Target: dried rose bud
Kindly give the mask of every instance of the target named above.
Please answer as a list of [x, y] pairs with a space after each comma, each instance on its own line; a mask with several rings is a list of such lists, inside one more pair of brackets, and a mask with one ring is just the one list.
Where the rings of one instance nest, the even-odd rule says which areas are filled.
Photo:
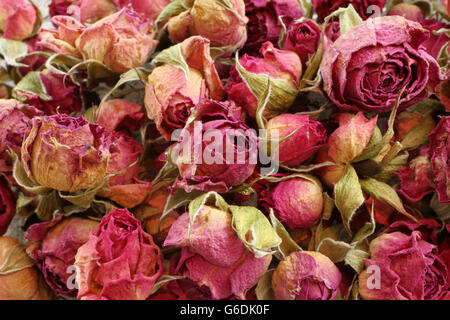
[[246, 14], [249, 20], [247, 25], [248, 33], [248, 38], [244, 49], [248, 52], [253, 53], [253, 52], [257, 53], [261, 47], [262, 44], [268, 41], [276, 44], [278, 40], [283, 27], [279, 19], [281, 16], [285, 26], [289, 28], [293, 21], [303, 16], [303, 14], [299, 2], [295, 0], [271, 0], [267, 1], [249, 0], [245, 0]]
[[20, 245], [16, 239], [9, 237], [0, 237], [0, 300], [30, 300], [38, 298], [38, 276], [36, 271], [33, 267], [33, 261], [26, 255], [24, 248]]
[[76, 45], [85, 60], [92, 59], [102, 62], [108, 68], [116, 73], [124, 73], [134, 68], [142, 66], [156, 46], [159, 41], [153, 40], [153, 35], [152, 22], [149, 20], [140, 16], [129, 8], [124, 9], [97, 22], [84, 30], [78, 39]]
[[36, 44], [44, 48], [60, 54], [81, 58], [81, 54], [77, 48], [76, 42], [86, 27], [76, 19], [68, 16], [55, 16], [50, 20], [56, 28], [56, 30], [42, 29], [39, 34], [40, 41]]
[[17, 95], [20, 99], [42, 111], [47, 115], [53, 115], [62, 113], [69, 114], [74, 114], [79, 113], [82, 109], [82, 104], [80, 88], [71, 81], [69, 77], [65, 78], [64, 75], [54, 73], [46, 69], [38, 74], [46, 93], [52, 99], [48, 100], [43, 99], [37, 94], [35, 94], [24, 91], [17, 91]]
[[137, 130], [143, 124], [145, 116], [142, 106], [122, 99], [114, 99], [101, 103], [95, 114], [96, 120], [95, 122], [104, 128], [108, 131], [115, 131], [126, 130], [130, 132]]
[[28, 0], [7, 0], [0, 2], [0, 32], [4, 32], [2, 36], [6, 39], [19, 40], [23, 40], [32, 36], [38, 17], [36, 9]]
[[416, 5], [409, 3], [400, 3], [391, 8], [387, 14], [389, 16], [396, 16], [394, 15], [402, 16], [407, 19], [421, 23], [425, 21], [425, 16], [422, 10]]
[[322, 32], [319, 26], [314, 20], [308, 19], [301, 19], [294, 22], [287, 31], [286, 39], [283, 46], [283, 49], [293, 51], [297, 53], [301, 59], [304, 69], [306, 69], [306, 66], [311, 57], [315, 54], [319, 46], [321, 40], [321, 36]]
[[26, 250], [29, 256], [35, 261], [36, 265], [41, 271], [47, 284], [59, 295], [76, 298], [77, 292], [77, 288], [68, 288], [69, 278], [73, 273], [69, 268], [75, 263], [75, 256], [79, 247], [88, 241], [89, 234], [95, 230], [99, 223], [91, 220], [79, 218], [70, 218], [64, 219], [61, 215], [51, 221], [31, 225], [27, 230], [26, 239], [31, 241]]
[[401, 110], [425, 99], [434, 91], [442, 79], [439, 65], [421, 44], [429, 38], [429, 32], [418, 23], [411, 21], [399, 16], [385, 16], [367, 20], [356, 26], [327, 47], [324, 53], [321, 69], [325, 91], [333, 102], [341, 109], [351, 111], [362, 111], [379, 113], [391, 111], [400, 99]]
[[[274, 133], [278, 135], [278, 139], [282, 140], [278, 147], [279, 151], [279, 160], [281, 164], [288, 166], [296, 166], [301, 164], [307, 160], [312, 156], [325, 144], [327, 139], [326, 130], [320, 122], [312, 120], [308, 116], [289, 114], [283, 114], [272, 119], [266, 124], [267, 138], [271, 140]], [[290, 137], [285, 140], [286, 137]], [[303, 146], [300, 148], [297, 146]]]
[[425, 196], [433, 191], [433, 173], [431, 169], [429, 150], [428, 146], [425, 146], [420, 149], [420, 155], [408, 163], [408, 167], [399, 169], [398, 171], [398, 175], [401, 181], [401, 188], [399, 192], [412, 202], [418, 202]]
[[382, 234], [370, 243], [370, 259], [365, 259], [366, 270], [359, 275], [359, 293], [364, 299], [375, 300], [441, 300], [448, 291], [447, 268], [439, 254], [436, 246], [422, 239], [422, 233], [418, 231], [404, 233], [396, 231], [396, 232]]
[[168, 140], [170, 140], [172, 132], [177, 129], [184, 128], [186, 122], [191, 113], [193, 107], [199, 103], [201, 99], [210, 98], [217, 100], [221, 100], [223, 95], [223, 88], [212, 58], [209, 53], [210, 49], [209, 40], [198, 36], [188, 38], [179, 45], [181, 53], [188, 66], [188, 72], [186, 72], [178, 66], [169, 62], [155, 68], [149, 76], [146, 86], [145, 105], [149, 118], [154, 120], [160, 133]]
[[[315, 173], [328, 188], [333, 189], [336, 183], [341, 179], [344, 174], [345, 170], [345, 165], [341, 164], [336, 165], [323, 167], [315, 170]], [[316, 156], [314, 163], [319, 164], [326, 162], [333, 162], [334, 160], [329, 156], [328, 151], [328, 145], [326, 145], [319, 150]]]
[[8, 229], [9, 225], [15, 214], [16, 210], [16, 198], [12, 191], [8, 182], [6, 178], [2, 175], [0, 175], [0, 236], [6, 233]]
[[[276, 49], [271, 42], [265, 42], [261, 48], [260, 53], [264, 58], [253, 57], [245, 54], [240, 58], [240, 63], [245, 70], [251, 73], [268, 75], [274, 79], [284, 80], [283, 84], [289, 89], [294, 90], [298, 87], [299, 81], [302, 74], [302, 64], [298, 55], [290, 51]], [[255, 119], [258, 105], [257, 97], [252, 93], [251, 88], [252, 84], [245, 83], [236, 68], [232, 68], [229, 84], [227, 91], [229, 98], [245, 110], [248, 115]], [[286, 100], [281, 103], [286, 110], [266, 110], [269, 115], [273, 114], [282, 113], [279, 111], [286, 111], [294, 102], [296, 95], [287, 95], [282, 98]]]
[[205, 286], [209, 289], [213, 299], [224, 299], [234, 295], [240, 299], [244, 299], [246, 291], [254, 286], [267, 270], [271, 260], [271, 255], [260, 258], [256, 258], [252, 253], [248, 251], [232, 228], [232, 217], [230, 213], [208, 206], [203, 206], [196, 215], [190, 227], [190, 220], [189, 213], [182, 214], [172, 226], [163, 246], [172, 246], [183, 247], [182, 254], [176, 271], [185, 275], [200, 286]]
[[[195, 108], [195, 122], [183, 131], [182, 140], [175, 147], [179, 155], [175, 160], [179, 170], [180, 174], [175, 186], [184, 188], [188, 192], [193, 190], [225, 192], [242, 183], [251, 176], [256, 166], [257, 148], [258, 141], [255, 132], [243, 122], [241, 109], [229, 102], [219, 102], [211, 100], [204, 100]], [[203, 139], [199, 141], [195, 134], [195, 123], [202, 124], [201, 134], [215, 133], [220, 135], [213, 139]], [[191, 137], [185, 140], [183, 136]]]
[[152, 237], [143, 231], [140, 223], [127, 209], [116, 209], [104, 217], [96, 230], [90, 234], [88, 242], [79, 248], [75, 258], [75, 266], [79, 268], [76, 279], [79, 286], [78, 299], [141, 300], [148, 298], [156, 281], [162, 272], [162, 256], [159, 249], [154, 243]]
[[319, 182], [311, 176], [310, 179], [299, 178], [295, 178], [280, 182], [270, 194], [270, 200], [273, 204], [274, 211], [278, 218], [291, 229], [300, 228], [309, 228], [320, 219], [323, 209], [323, 191], [320, 182]]
[[440, 204], [450, 204], [450, 151], [450, 116], [446, 116], [441, 118], [440, 122], [436, 127], [429, 135], [431, 160], [431, 167], [433, 174], [433, 179], [438, 196]]
[[323, 22], [325, 18], [335, 11], [340, 8], [346, 8], [350, 3], [362, 18], [366, 19], [376, 12], [367, 10], [372, 6], [377, 6], [380, 10], [380, 14], [387, 0], [312, 0], [313, 8], [318, 15], [319, 22]]
[[333, 300], [338, 292], [342, 277], [339, 270], [329, 258], [318, 252], [293, 252], [285, 260], [281, 261], [274, 273], [272, 279], [272, 287], [276, 300]]
[[16, 154], [20, 154], [21, 147], [27, 127], [27, 123], [31, 118], [42, 114], [40, 111], [31, 106], [26, 105], [12, 99], [8, 100], [0, 99], [0, 172], [8, 172], [12, 171], [12, 165], [10, 157], [7, 152], [10, 147]]
[[367, 119], [361, 111], [356, 115], [350, 114], [348, 113], [335, 115], [339, 123], [339, 128], [337, 129], [330, 135], [328, 145], [328, 155], [337, 163], [349, 163], [356, 158], [361, 155], [368, 145], [374, 133], [377, 123], [378, 118], [377, 116], [371, 119]]
[[187, 10], [171, 18], [168, 23], [168, 30], [170, 39], [176, 43], [181, 42], [190, 36], [197, 35], [201, 36], [210, 40], [213, 47], [219, 47], [236, 46], [236, 48], [242, 47], [247, 38], [246, 24], [248, 20], [245, 14], [245, 6], [243, 0], [231, 0], [225, 5], [221, 5], [215, 0], [195, 0], [188, 6]]
[[[127, 208], [131, 208], [135, 207], [144, 201], [151, 187], [150, 183], [143, 181], [137, 179], [139, 168], [138, 160], [143, 151], [141, 145], [133, 138], [121, 132], [109, 132], [106, 137], [105, 142], [109, 147], [109, 151], [111, 155], [106, 173], [107, 175], [111, 174], [116, 175], [110, 178], [104, 189], [100, 190], [99, 195], [110, 199], [117, 203], [121, 206]], [[117, 175], [120, 172], [124, 173]]]
[[105, 143], [105, 131], [97, 125], [86, 121], [83, 117], [73, 118], [67, 115], [62, 114], [53, 116], [35, 117], [29, 123], [30, 127], [27, 131], [22, 146], [22, 163], [29, 178], [37, 184], [61, 191], [75, 192], [81, 190], [85, 190], [100, 184], [104, 177], [106, 172], [110, 155], [108, 147]]

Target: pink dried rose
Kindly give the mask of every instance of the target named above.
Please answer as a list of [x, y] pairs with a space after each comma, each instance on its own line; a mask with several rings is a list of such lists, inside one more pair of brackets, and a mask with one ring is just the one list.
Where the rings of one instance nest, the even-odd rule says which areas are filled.
[[51, 116], [35, 117], [29, 123], [30, 128], [26, 132], [21, 151], [22, 164], [29, 178], [39, 185], [61, 191], [74, 192], [95, 187], [101, 183], [107, 170], [110, 153], [106, 144], [104, 129], [95, 124], [89, 122], [82, 117], [74, 118], [64, 114]]
[[313, 8], [318, 15], [319, 22], [322, 23], [326, 17], [335, 11], [340, 8], [345, 8], [351, 4], [362, 18], [366, 19], [370, 17], [378, 11], [370, 10], [371, 6], [375, 6], [379, 8], [379, 13], [381, 13], [386, 2], [386, 0], [312, 0]]
[[91, 26], [85, 29], [79, 37], [76, 43], [78, 49], [85, 60], [92, 59], [101, 62], [108, 68], [116, 73], [124, 73], [134, 68], [142, 66], [156, 46], [158, 41], [153, 39], [153, 30], [152, 22], [148, 19], [141, 16], [128, 8], [124, 8], [118, 12], [105, 18], [100, 20]]
[[409, 3], [401, 3], [392, 7], [387, 14], [388, 16], [392, 16], [396, 15], [405, 17], [406, 19], [414, 21], [421, 23], [423, 23], [425, 19], [425, 16], [421, 8], [416, 5]]
[[[183, 188], [188, 192], [195, 190], [206, 192], [212, 191], [225, 192], [242, 183], [251, 176], [256, 166], [257, 148], [258, 140], [255, 132], [246, 125], [242, 118], [242, 110], [230, 102], [219, 102], [212, 100], [204, 100], [195, 107], [195, 121], [181, 132], [180, 142], [176, 145], [174, 150], [178, 156], [173, 158], [179, 168], [180, 175], [175, 183], [175, 187]], [[207, 138], [201, 139], [204, 134]], [[196, 128], [200, 124], [202, 128]]]
[[431, 160], [431, 167], [433, 174], [433, 179], [440, 204], [450, 204], [450, 130], [450, 116], [444, 116], [433, 131], [429, 135]]
[[413, 202], [418, 202], [425, 196], [433, 192], [433, 175], [430, 162], [429, 147], [424, 145], [420, 150], [420, 155], [409, 162], [407, 167], [399, 169], [397, 174], [401, 181], [401, 189], [398, 191], [409, 200]]
[[230, 0], [227, 4], [223, 5], [219, 4], [216, 0], [195, 0], [190, 2], [187, 10], [171, 18], [168, 22], [168, 30], [170, 39], [176, 43], [181, 42], [191, 36], [198, 35], [211, 40], [211, 47], [231, 47], [227, 51], [232, 52], [243, 46], [247, 38], [246, 24], [248, 20], [245, 14], [245, 9], [244, 0]]
[[[267, 137], [270, 140], [277, 136], [281, 141], [278, 146], [279, 158], [280, 163], [287, 166], [296, 166], [301, 164], [310, 158], [325, 144], [327, 139], [326, 130], [319, 121], [311, 120], [309, 116], [289, 114], [283, 114], [271, 119], [266, 125]], [[302, 146], [300, 149], [298, 146]]]
[[0, 172], [10, 172], [12, 169], [12, 165], [10, 157], [8, 154], [8, 149], [12, 149], [15, 153], [20, 154], [21, 147], [27, 128], [27, 122], [35, 116], [42, 115], [42, 112], [31, 106], [23, 104], [16, 100], [11, 99], [9, 100], [0, 99]]
[[47, 284], [52, 288], [55, 293], [62, 296], [75, 298], [77, 294], [77, 290], [73, 284], [69, 279], [73, 274], [74, 270], [71, 271], [78, 248], [88, 241], [89, 234], [97, 228], [99, 223], [91, 220], [80, 218], [64, 218], [60, 215], [51, 221], [31, 225], [27, 230], [26, 239], [30, 242], [26, 249], [29, 256], [34, 260], [36, 265], [41, 271]]
[[[240, 62], [244, 69], [251, 73], [269, 75], [271, 78], [283, 80], [286, 86], [294, 90], [298, 87], [302, 71], [302, 63], [298, 55], [291, 51], [276, 49], [271, 42], [267, 42], [262, 45], [260, 52], [262, 58], [250, 56], [246, 54], [241, 57]], [[235, 102], [239, 106], [243, 108], [250, 117], [255, 118], [258, 105], [257, 97], [251, 91], [240, 75], [235, 66], [231, 71], [229, 83], [227, 90], [229, 98]], [[291, 99], [285, 103], [284, 107], [289, 108], [294, 101]], [[275, 110], [266, 110], [269, 115], [276, 115]]]
[[8, 229], [9, 225], [13, 218], [15, 214], [16, 210], [16, 198], [10, 187], [8, 180], [2, 175], [0, 175], [0, 236], [6, 233]]
[[123, 8], [129, 6], [135, 11], [154, 21], [163, 10], [171, 1], [169, 0], [116, 0], [114, 1], [119, 8]]
[[418, 23], [411, 21], [399, 16], [386, 16], [366, 21], [353, 28], [348, 32], [326, 48], [322, 63], [321, 71], [324, 82], [324, 87], [330, 99], [341, 109], [351, 111], [361, 111], [381, 113], [392, 110], [400, 96], [400, 109], [404, 109], [427, 98], [436, 88], [442, 79], [439, 66], [434, 58], [421, 45], [429, 36], [429, 32]]
[[319, 220], [322, 215], [323, 209], [323, 191], [320, 182], [311, 176], [307, 180], [305, 175], [305, 178], [293, 178], [279, 183], [270, 194], [267, 200], [271, 205], [274, 210], [275, 215], [285, 224], [291, 229], [302, 228], [308, 228], [312, 226]]
[[329, 258], [318, 252], [308, 252], [293, 252], [284, 260], [280, 262], [272, 277], [272, 287], [276, 300], [333, 300], [337, 295], [342, 276], [339, 270]]
[[165, 63], [155, 68], [149, 76], [146, 86], [145, 99], [145, 105], [149, 118], [154, 120], [159, 131], [168, 141], [170, 141], [172, 132], [177, 129], [182, 129], [190, 115], [193, 107], [199, 103], [203, 98], [211, 98], [217, 100], [221, 100], [224, 94], [222, 84], [210, 54], [210, 43], [208, 39], [197, 36], [185, 40], [179, 45], [181, 53], [188, 66], [188, 73], [174, 64]]
[[39, 95], [25, 92], [26, 91], [17, 91], [18, 97], [24, 101], [42, 111], [47, 115], [53, 115], [62, 113], [69, 114], [74, 114], [79, 113], [82, 109], [81, 91], [79, 87], [72, 82], [68, 76], [65, 80], [64, 75], [57, 74], [46, 69], [38, 74], [46, 91], [47, 95], [52, 98], [49, 100], [44, 100]]
[[154, 243], [152, 237], [142, 230], [141, 222], [136, 219], [127, 209], [116, 209], [105, 216], [96, 230], [90, 234], [88, 241], [78, 249], [74, 265], [78, 268], [77, 281], [79, 285], [78, 298], [89, 300], [93, 299], [122, 300], [144, 300], [150, 296], [154, 285], [162, 272], [162, 256], [158, 247]]
[[307, 63], [309, 62], [311, 58], [316, 52], [320, 44], [322, 32], [320, 27], [314, 20], [310, 19], [299, 19], [293, 23], [287, 30], [286, 39], [283, 46], [283, 50], [288, 50], [296, 52], [302, 61], [303, 67], [306, 70]]
[[251, 53], [259, 51], [262, 44], [268, 41], [276, 44], [282, 31], [282, 24], [279, 19], [281, 17], [285, 26], [290, 27], [294, 20], [302, 17], [303, 15], [299, 1], [293, 0], [245, 0], [246, 14], [249, 20], [247, 25], [248, 37], [244, 50]]
[[349, 163], [356, 158], [361, 155], [368, 145], [374, 133], [377, 123], [378, 118], [377, 116], [371, 119], [367, 119], [362, 112], [359, 112], [355, 115], [349, 113], [337, 114], [336, 117], [339, 123], [339, 127], [330, 135], [328, 143], [328, 154], [335, 163]]
[[[438, 252], [436, 245], [423, 240], [421, 231], [415, 231], [405, 233], [396, 231], [382, 234], [370, 243], [370, 259], [365, 260], [366, 268], [372, 269], [363, 271], [359, 276], [359, 293], [364, 299], [375, 300], [440, 300], [448, 293], [448, 271], [446, 266]], [[375, 276], [379, 282], [376, 288], [372, 282]], [[379, 270], [376, 276], [373, 270]]]
[[[98, 195], [112, 200], [121, 206], [127, 208], [133, 208], [142, 203], [146, 198], [151, 188], [151, 183], [145, 181], [141, 181], [137, 178], [139, 169], [139, 157], [143, 151], [141, 145], [133, 138], [125, 133], [112, 131], [108, 133], [104, 142], [109, 146], [109, 151], [111, 155], [106, 173], [106, 175], [115, 175], [108, 180], [104, 189], [100, 190]], [[116, 175], [121, 172], [123, 173]]]
[[4, 0], [0, 2], [0, 32], [2, 32], [5, 39], [18, 40], [23, 40], [32, 36], [36, 24], [38, 20], [37, 11], [33, 4], [26, 0]]
[[120, 131], [124, 130], [130, 132], [132, 132], [139, 129], [145, 120], [145, 114], [142, 106], [132, 102], [122, 99], [112, 99], [101, 103], [95, 114], [96, 120], [95, 122], [104, 128], [108, 131]]
[[77, 48], [77, 42], [79, 37], [86, 27], [76, 19], [69, 16], [55, 16], [50, 20], [56, 28], [55, 30], [51, 29], [42, 29], [39, 34], [40, 41], [36, 44], [41, 47], [62, 55], [66, 55], [78, 58], [81, 58], [81, 54]]
[[170, 246], [183, 247], [182, 252], [176, 268], [176, 273], [185, 275], [189, 279], [197, 283], [199, 287], [204, 286], [208, 288], [213, 299], [226, 299], [234, 296], [240, 299], [245, 299], [245, 292], [256, 284], [266, 271], [271, 261], [271, 255], [260, 258], [256, 258], [253, 253], [247, 250], [232, 228], [232, 217], [230, 213], [208, 206], [203, 206], [196, 215], [190, 226], [190, 220], [189, 213], [185, 213], [178, 218], [172, 226], [164, 243], [164, 247]]

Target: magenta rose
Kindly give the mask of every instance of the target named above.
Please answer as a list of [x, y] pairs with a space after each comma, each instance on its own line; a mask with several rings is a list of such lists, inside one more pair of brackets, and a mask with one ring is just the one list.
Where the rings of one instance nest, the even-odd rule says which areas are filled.
[[291, 25], [287, 31], [286, 38], [283, 47], [284, 50], [288, 50], [293, 51], [297, 53], [301, 59], [304, 69], [310, 59], [316, 52], [319, 46], [321, 38], [322, 31], [318, 24], [314, 20], [308, 19], [300, 19], [291, 24]]
[[18, 96], [24, 99], [29, 104], [44, 112], [47, 115], [53, 115], [62, 113], [69, 114], [75, 114], [81, 111], [82, 109], [81, 91], [79, 87], [72, 82], [69, 77], [65, 78], [64, 75], [56, 74], [46, 69], [42, 72], [38, 74], [43, 84], [47, 94], [52, 99], [48, 100], [42, 99], [39, 95], [27, 93], [28, 92], [18, 91]]
[[[181, 140], [172, 152], [172, 156], [178, 154], [178, 156], [173, 158], [178, 167], [180, 174], [175, 186], [184, 188], [189, 193], [191, 190], [225, 192], [242, 183], [251, 176], [256, 166], [258, 140], [255, 132], [246, 125], [242, 118], [242, 110], [230, 102], [219, 102], [212, 100], [204, 100], [193, 110], [195, 121], [186, 127], [181, 134]], [[194, 128], [200, 124], [202, 128]]]
[[400, 96], [400, 108], [404, 109], [427, 98], [436, 88], [442, 79], [440, 68], [436, 61], [424, 48], [421, 44], [428, 39], [430, 33], [418, 23], [411, 21], [399, 16], [386, 16], [367, 20], [353, 28], [327, 47], [324, 54], [321, 70], [324, 83], [324, 88], [331, 100], [340, 108], [344, 110], [374, 112], [378, 113], [390, 111], [395, 105]]
[[342, 276], [339, 270], [329, 258], [318, 252], [305, 252], [293, 252], [284, 260], [280, 262], [273, 275], [272, 280], [272, 289], [277, 300], [333, 300], [337, 295]]
[[347, 7], [350, 3], [364, 20], [368, 18], [376, 12], [367, 10], [371, 6], [376, 6], [380, 8], [380, 13], [381, 13], [386, 2], [386, 0], [312, 0], [313, 8], [318, 15], [319, 22], [323, 22], [325, 18], [335, 11], [340, 8]]
[[441, 204], [450, 204], [450, 131], [450, 116], [441, 117], [441, 120], [434, 130], [429, 134], [431, 161], [431, 167], [436, 190]]
[[[311, 120], [309, 116], [289, 114], [283, 114], [271, 119], [266, 126], [268, 139], [274, 139], [275, 133], [281, 141], [278, 147], [280, 163], [287, 166], [296, 166], [301, 164], [310, 158], [326, 143], [327, 137], [326, 130], [320, 122], [313, 120]], [[301, 145], [301, 148], [297, 147]]]
[[[295, 90], [298, 86], [300, 78], [302, 74], [302, 63], [297, 54], [290, 51], [276, 49], [271, 42], [267, 42], [262, 45], [260, 52], [262, 58], [250, 56], [245, 54], [241, 57], [240, 62], [244, 69], [251, 73], [268, 75], [274, 79], [283, 79], [287, 87]], [[243, 80], [234, 66], [230, 74], [229, 84], [227, 90], [229, 98], [235, 102], [239, 106], [243, 108], [250, 117], [255, 118], [258, 104], [257, 98], [251, 91], [247, 85]], [[265, 110], [270, 116], [272, 110]], [[288, 109], [291, 105], [285, 105]]]
[[204, 286], [209, 289], [210, 294], [213, 299], [223, 299], [234, 297], [245, 300], [245, 292], [256, 284], [266, 271], [271, 261], [271, 255], [260, 258], [256, 258], [253, 253], [247, 250], [232, 228], [232, 217], [230, 213], [208, 206], [203, 206], [196, 215], [190, 227], [189, 213], [185, 213], [178, 218], [172, 226], [164, 243], [164, 247], [171, 246], [182, 247], [182, 254], [175, 268], [176, 274], [182, 274], [196, 283], [200, 287]]
[[16, 198], [11, 189], [8, 180], [2, 175], [0, 175], [0, 237], [7, 232], [9, 225], [15, 214], [16, 208]]
[[256, 53], [259, 51], [262, 44], [268, 41], [276, 44], [282, 30], [282, 25], [278, 17], [282, 17], [283, 22], [286, 26], [290, 26], [293, 21], [303, 16], [303, 14], [299, 2], [295, 0], [245, 0], [246, 14], [249, 19], [247, 26], [248, 34], [248, 38], [244, 48], [245, 51]]
[[41, 271], [47, 284], [59, 295], [75, 298], [77, 294], [77, 288], [69, 288], [71, 283], [69, 277], [74, 273], [69, 268], [74, 264], [77, 251], [89, 238], [89, 234], [97, 228], [98, 222], [80, 218], [71, 218], [63, 219], [63, 216], [59, 215], [54, 219], [50, 221], [31, 225], [27, 230], [26, 238], [30, 243], [27, 248], [27, 252], [31, 258], [35, 261], [36, 265]]
[[151, 236], [143, 231], [141, 224], [127, 209], [116, 209], [105, 216], [96, 230], [90, 234], [89, 239], [77, 252], [74, 265], [78, 268], [77, 277], [77, 282], [79, 286], [78, 299], [136, 300], [143, 300], [149, 297], [156, 281], [162, 273], [162, 257], [159, 247], [155, 245]]
[[[437, 246], [424, 240], [421, 231], [414, 231], [405, 233], [398, 231], [383, 234], [370, 242], [370, 259], [365, 260], [366, 268], [372, 268], [362, 272], [359, 276], [359, 293], [364, 299], [373, 300], [441, 300], [448, 292], [448, 270], [442, 258], [438, 252]], [[379, 279], [379, 286], [375, 287], [373, 281], [372, 276]], [[377, 271], [378, 277], [374, 276]]]

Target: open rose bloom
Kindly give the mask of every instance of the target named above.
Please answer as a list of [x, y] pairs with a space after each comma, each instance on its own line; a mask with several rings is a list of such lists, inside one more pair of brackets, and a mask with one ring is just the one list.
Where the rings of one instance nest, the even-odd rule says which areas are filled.
[[[347, 300], [450, 300], [450, 1], [392, 0], [0, 0], [0, 299], [125, 300], [289, 300], [289, 306], [299, 300]], [[162, 310], [167, 320], [206, 312], [206, 308], [187, 303], [183, 309], [171, 307]], [[255, 313], [241, 305], [242, 317]], [[151, 314], [159, 306], [149, 301]]]

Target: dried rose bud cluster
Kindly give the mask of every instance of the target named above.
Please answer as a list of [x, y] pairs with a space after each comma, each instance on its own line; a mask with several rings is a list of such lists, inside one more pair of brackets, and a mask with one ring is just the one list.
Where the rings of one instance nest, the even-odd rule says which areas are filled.
[[450, 2], [359, 0], [59, 0], [45, 1], [9, 0], [0, 2], [0, 299], [158, 300], [450, 300]]

